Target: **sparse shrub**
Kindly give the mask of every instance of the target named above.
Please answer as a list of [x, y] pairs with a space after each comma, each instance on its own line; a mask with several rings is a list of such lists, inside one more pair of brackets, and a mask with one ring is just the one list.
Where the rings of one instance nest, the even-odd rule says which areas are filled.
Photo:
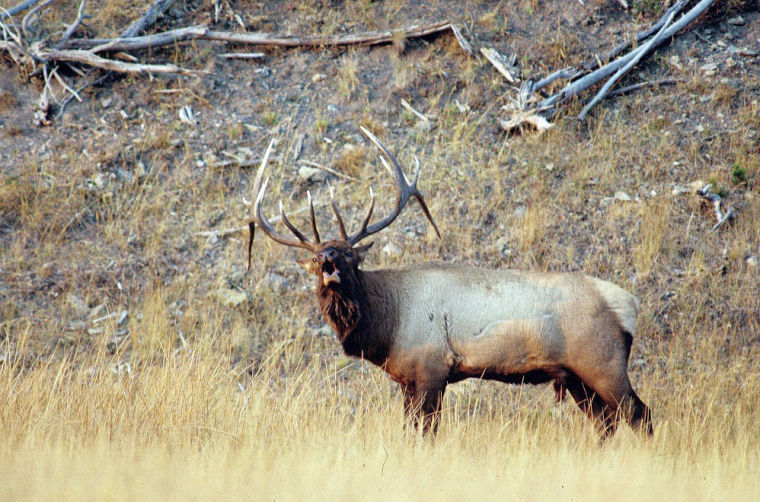
[[721, 83], [715, 90], [715, 98], [718, 103], [725, 105], [730, 105], [738, 93], [735, 88], [725, 83]]
[[264, 113], [263, 120], [266, 125], [271, 127], [272, 126], [276, 125], [278, 121], [278, 114], [274, 111], [268, 111]]
[[367, 158], [367, 149], [363, 147], [354, 147], [346, 149], [345, 147], [335, 160], [333, 164], [333, 167], [340, 171], [353, 176], [357, 176], [361, 167], [363, 166]]
[[342, 57], [340, 67], [338, 73], [338, 90], [345, 98], [350, 98], [359, 83], [359, 80], [357, 75], [358, 63], [354, 53]]
[[329, 124], [328, 120], [324, 118], [317, 118], [314, 122], [313, 126], [315, 133], [319, 136], [323, 135], [328, 130]]
[[731, 182], [736, 185], [744, 183], [747, 181], [747, 171], [739, 162], [735, 162], [730, 168]]

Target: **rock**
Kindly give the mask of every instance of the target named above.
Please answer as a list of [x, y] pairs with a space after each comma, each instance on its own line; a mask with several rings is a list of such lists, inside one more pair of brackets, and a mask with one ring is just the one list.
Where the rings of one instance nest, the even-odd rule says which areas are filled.
[[734, 26], [741, 26], [745, 24], [745, 22], [744, 18], [740, 15], [736, 16], [727, 20], [727, 23]]
[[[108, 321], [119, 318], [123, 315], [125, 320], [127, 315], [126, 311], [115, 311], [105, 315], [92, 319], [92, 324], [97, 324], [106, 321]], [[123, 322], [123, 319], [120, 321]]]
[[685, 194], [692, 193], [693, 191], [690, 187], [682, 185], [676, 185], [672, 190], [672, 192], [671, 192], [673, 196], [679, 196]]
[[614, 195], [615, 200], [626, 201], [631, 201], [632, 199], [628, 194], [622, 191], [617, 191]]
[[401, 256], [402, 252], [401, 248], [393, 242], [388, 242], [382, 249], [383, 253], [389, 256], [396, 257]]
[[73, 293], [69, 293], [66, 298], [67, 303], [71, 306], [74, 313], [78, 316], [85, 316], [89, 311], [89, 309], [84, 301], [80, 297]]
[[426, 120], [420, 120], [415, 124], [415, 128], [420, 131], [429, 131], [432, 127], [432, 125], [430, 121]]
[[491, 250], [501, 256], [506, 258], [512, 255], [512, 251], [509, 246], [510, 240], [508, 236], [502, 236], [493, 243]]
[[334, 336], [334, 332], [332, 328], [328, 325], [324, 324], [316, 331], [315, 335], [319, 337], [332, 337]]
[[290, 289], [290, 285], [287, 279], [278, 274], [274, 273], [267, 273], [263, 278], [260, 285], [267, 289], [275, 292], [279, 294], [284, 294]]
[[326, 180], [327, 176], [326, 172], [319, 169], [306, 166], [300, 166], [298, 172], [298, 176], [302, 179], [309, 182], [320, 182]]
[[311, 77], [312, 82], [316, 83], [326, 79], [327, 76], [324, 74], [320, 73], [316, 73]]
[[701, 103], [705, 103], [711, 101], [715, 98], [715, 94], [714, 92], [704, 96], [700, 96], [699, 100]]
[[700, 67], [701, 70], [707, 72], [712, 72], [716, 71], [718, 67], [716, 63], [706, 63]]
[[108, 98], [106, 98], [101, 101], [101, 105], [103, 108], [107, 108], [111, 105], [112, 101], [112, 99]]
[[703, 180], [698, 179], [692, 182], [688, 185], [690, 190], [693, 192], [695, 192], [703, 188], [706, 184]]
[[631, 360], [630, 367], [631, 369], [642, 368], [647, 365], [644, 359], [639, 358], [632, 361]]
[[107, 177], [105, 173], [99, 173], [94, 176], [91, 179], [92, 182], [97, 188], [102, 189], [104, 188], [107, 182]]
[[745, 260], [748, 266], [751, 267], [757, 267], [758, 265], [758, 258], [754, 255], [749, 257]]
[[236, 307], [248, 301], [247, 293], [244, 291], [234, 289], [226, 288], [221, 288], [216, 291], [217, 298], [226, 306]]
[[134, 174], [136, 178], [136, 179], [140, 179], [144, 178], [147, 174], [144, 163], [142, 161], [138, 161], [135, 167]]
[[101, 316], [102, 316], [105, 311], [105, 303], [101, 303], [95, 307], [90, 310], [89, 314], [89, 318], [91, 319], [95, 319]]

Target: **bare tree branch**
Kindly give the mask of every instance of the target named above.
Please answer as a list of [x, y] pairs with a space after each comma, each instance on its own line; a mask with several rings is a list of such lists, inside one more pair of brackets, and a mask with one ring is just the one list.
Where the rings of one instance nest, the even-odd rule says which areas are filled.
[[86, 51], [51, 49], [46, 49], [38, 48], [33, 53], [37, 58], [45, 62], [61, 61], [81, 63], [94, 67], [102, 69], [121, 73], [140, 74], [148, 73], [167, 74], [177, 74], [189, 76], [197, 76], [208, 72], [197, 70], [190, 70], [171, 64], [143, 64], [129, 63], [103, 58], [93, 53]]
[[445, 21], [426, 25], [413, 25], [393, 30], [383, 30], [331, 36], [306, 36], [300, 37], [261, 32], [238, 32], [212, 31], [205, 25], [198, 25], [140, 37], [123, 37], [112, 39], [78, 39], [68, 40], [59, 48], [68, 49], [89, 50], [93, 52], [137, 50], [171, 45], [177, 42], [198, 39], [222, 41], [229, 43], [235, 43], [264, 46], [297, 47], [309, 47], [359, 45], [375, 45], [393, 42], [399, 36], [406, 38], [418, 38], [454, 30], [452, 24]]
[[31, 21], [34, 16], [38, 16], [38, 13], [43, 9], [49, 5], [56, 0], [46, 0], [41, 4], [36, 5], [22, 18], [21, 29], [22, 35], [27, 39], [31, 39], [30, 34], [29, 35]]
[[655, 46], [663, 39], [663, 34], [670, 25], [676, 12], [671, 12], [663, 26], [655, 36], [639, 49], [637, 50], [635, 55], [626, 65], [621, 68], [606, 82], [602, 88], [590, 102], [586, 104], [578, 115], [578, 119], [583, 121], [592, 107], [605, 97], [615, 83], [629, 71]]
[[37, 4], [41, 0], [27, 0], [19, 4], [6, 10], [7, 9], [2, 9], [2, 12], [0, 12], [0, 19], [3, 19], [7, 17], [11, 17], [24, 11], [33, 6]]
[[73, 23], [68, 27], [62, 36], [60, 41], [56, 45], [56, 47], [60, 47], [62, 43], [69, 39], [79, 26], [83, 20], [84, 16], [84, 11], [86, 0], [81, 0], [77, 13], [77, 17]]
[[140, 18], [135, 21], [120, 34], [120, 38], [127, 38], [136, 36], [154, 23], [160, 15], [162, 15], [176, 0], [155, 0]]
[[451, 30], [451, 24], [446, 21], [425, 25], [413, 25], [394, 30], [383, 30], [331, 36], [286, 36], [269, 33], [247, 33], [208, 31], [202, 38], [212, 40], [257, 45], [291, 47], [311, 47], [357, 45], [375, 45], [393, 42], [399, 36], [406, 38], [418, 38]]
[[69, 40], [62, 44], [57, 48], [66, 49], [87, 50], [94, 53], [109, 51], [115, 52], [122, 51], [143, 50], [143, 49], [160, 47], [174, 44], [186, 40], [202, 38], [208, 30], [207, 26], [203, 25], [198, 25], [144, 36], [128, 37], [123, 37], [112, 39], [77, 39]]
[[617, 89], [609, 93], [606, 97], [611, 97], [623, 94], [637, 90], [644, 87], [651, 86], [670, 85], [674, 85], [682, 81], [681, 80], [675, 79], [661, 79], [658, 80], [642, 82]]
[[[573, 82], [558, 92], [543, 100], [539, 106], [539, 110], [547, 110], [550, 117], [557, 112], [556, 106], [568, 100], [616, 72], [627, 64], [639, 54], [641, 47]], [[693, 21], [703, 13], [713, 4], [715, 0], [701, 0], [696, 6], [663, 31], [658, 41], [650, 46], [650, 50], [655, 48], [669, 38], [673, 36]], [[687, 0], [680, 0], [671, 13], [676, 12], [686, 4]]]

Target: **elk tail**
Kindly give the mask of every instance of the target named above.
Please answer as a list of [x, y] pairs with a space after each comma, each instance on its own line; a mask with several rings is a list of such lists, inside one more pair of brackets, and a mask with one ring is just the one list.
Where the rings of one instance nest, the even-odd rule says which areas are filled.
[[639, 302], [637, 298], [622, 288], [614, 284], [597, 278], [593, 278], [596, 287], [607, 304], [609, 309], [616, 314], [622, 330], [632, 337], [634, 333], [636, 320], [639, 310]]

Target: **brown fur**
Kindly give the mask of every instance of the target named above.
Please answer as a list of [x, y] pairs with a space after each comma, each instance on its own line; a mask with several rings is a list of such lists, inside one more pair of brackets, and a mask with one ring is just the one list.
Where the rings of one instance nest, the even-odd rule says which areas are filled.
[[[605, 437], [613, 433], [621, 416], [633, 426], [652, 434], [650, 411], [631, 388], [626, 369], [638, 305], [633, 297], [617, 286], [579, 274], [543, 274], [487, 270], [442, 264], [427, 264], [406, 269], [363, 271], [358, 266], [370, 246], [353, 248], [345, 241], [331, 241], [318, 246], [311, 259], [298, 262], [317, 278], [317, 295], [323, 315], [336, 332], [346, 354], [364, 358], [383, 368], [403, 388], [405, 412], [415, 425], [426, 431], [437, 427], [446, 385], [470, 377], [493, 379], [509, 383], [541, 383], [553, 381], [559, 400], [568, 392]], [[540, 312], [523, 312], [534, 304]], [[471, 326], [480, 326], [474, 333]]]

